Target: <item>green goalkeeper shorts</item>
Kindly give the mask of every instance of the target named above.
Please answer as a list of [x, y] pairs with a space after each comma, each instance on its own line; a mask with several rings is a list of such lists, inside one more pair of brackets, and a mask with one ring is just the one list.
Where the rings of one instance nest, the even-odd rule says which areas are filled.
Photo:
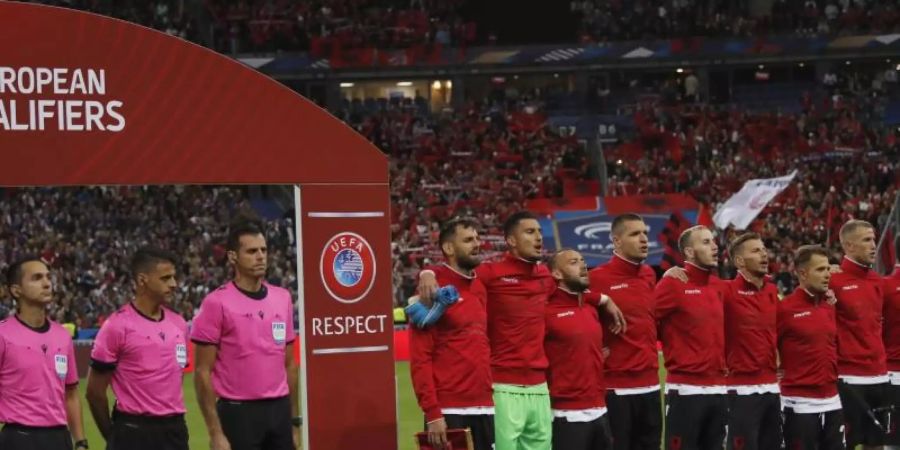
[[495, 450], [550, 450], [552, 439], [552, 414], [548, 387], [546, 382], [538, 385], [526, 386], [503, 384], [493, 384], [493, 397], [495, 408]]

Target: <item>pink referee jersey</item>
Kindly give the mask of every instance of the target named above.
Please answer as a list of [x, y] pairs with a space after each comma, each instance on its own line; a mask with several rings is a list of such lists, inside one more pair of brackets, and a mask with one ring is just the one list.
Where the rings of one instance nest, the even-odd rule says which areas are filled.
[[155, 320], [141, 313], [131, 303], [121, 308], [104, 323], [95, 340], [91, 355], [91, 365], [97, 371], [114, 370], [111, 385], [116, 398], [116, 409], [127, 414], [150, 416], [166, 416], [185, 413], [182, 386], [183, 370], [188, 364], [187, 341], [188, 337], [186, 321], [173, 311], [163, 307], [160, 320]]
[[61, 426], [68, 424], [65, 408], [65, 387], [78, 385], [78, 374], [76, 368], [72, 338], [69, 332], [58, 324], [48, 319], [46, 325], [39, 329], [31, 328], [14, 316], [0, 322], [0, 422], [39, 427]]
[[212, 374], [213, 387], [218, 397], [233, 400], [257, 400], [283, 397], [289, 395], [285, 366], [286, 345], [294, 341], [293, 308], [290, 293], [285, 289], [264, 283], [264, 287], [257, 299], [238, 289], [232, 281], [207, 295], [201, 304], [199, 313], [193, 320], [191, 338], [196, 343], [218, 345], [217, 359]]

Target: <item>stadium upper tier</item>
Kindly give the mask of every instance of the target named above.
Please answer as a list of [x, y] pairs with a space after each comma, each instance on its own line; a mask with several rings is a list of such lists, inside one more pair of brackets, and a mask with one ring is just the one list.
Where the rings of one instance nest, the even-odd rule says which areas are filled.
[[598, 0], [546, 2], [539, 7], [525, 8], [513, 1], [479, 2], [468, 0], [230, 0], [125, 0], [110, 2], [94, 0], [44, 0], [38, 2], [88, 10], [138, 23], [203, 44], [223, 53], [309, 52], [315, 57], [329, 57], [362, 49], [412, 49], [421, 54], [433, 54], [433, 47], [460, 49], [476, 46], [564, 43], [602, 43], [623, 41], [703, 37], [736, 38], [756, 38], [777, 35], [807, 36], [811, 37], [892, 34], [900, 27], [900, 11], [893, 0], [861, 1], [850, 0], [764, 1], [733, 2], [682, 0], [646, 0], [636, 1]]

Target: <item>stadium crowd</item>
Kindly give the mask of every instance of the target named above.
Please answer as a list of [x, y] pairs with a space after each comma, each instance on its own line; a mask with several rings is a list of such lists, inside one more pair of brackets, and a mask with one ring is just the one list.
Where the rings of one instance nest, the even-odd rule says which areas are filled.
[[117, 18], [159, 30], [168, 34], [197, 42], [199, 36], [197, 18], [185, 7], [191, 2], [183, 0], [155, 0], [151, 1], [129, 0], [115, 1], [93, 0], [19, 0], [30, 3], [37, 3], [83, 10]]
[[248, 0], [238, 1], [216, 0], [201, 1], [181, 0], [125, 1], [79, 0], [31, 0], [32, 2], [81, 9], [137, 23], [192, 41], [201, 41], [201, 25], [206, 25], [211, 32], [211, 38], [203, 32], [203, 43], [222, 53], [308, 51], [320, 56], [333, 49], [350, 50], [364, 47], [390, 49], [417, 47], [426, 44], [434, 44], [448, 47], [474, 44], [477, 34], [476, 24], [461, 17], [457, 11], [466, 0], [439, 1], [427, 0], [334, 0], [292, 1]]
[[581, 17], [581, 42], [600, 42], [629, 40], [698, 37], [746, 37], [776, 35], [824, 36], [893, 33], [900, 24], [900, 12], [895, 1], [816, 0], [798, 1], [778, 0], [771, 3], [771, 9], [758, 15], [750, 14], [750, 1], [725, 2], [696, 0], [656, 0], [629, 2], [602, 0], [576, 1], [571, 2], [571, 9]]
[[[319, 58], [357, 49], [417, 49], [424, 52], [428, 46], [457, 47], [503, 43], [503, 37], [461, 14], [467, 0], [438, 1], [428, 0], [340, 0], [293, 1], [249, 0], [238, 1], [212, 0], [197, 2], [186, 0], [123, 1], [81, 0], [31, 0], [36, 2], [88, 10], [145, 25], [185, 39], [203, 43], [218, 51], [231, 54], [254, 52], [307, 51]], [[864, 1], [858, 0], [773, 1], [770, 10], [750, 11], [750, 2], [721, 2], [705, 0], [648, 0], [629, 2], [605, 0], [574, 0], [568, 5], [574, 21], [580, 25], [570, 38], [586, 43], [622, 40], [783, 35], [823, 36], [833, 35], [890, 34], [900, 28], [900, 10], [893, 0]]]
[[[50, 315], [61, 322], [75, 323], [78, 328], [91, 328], [100, 326], [110, 314], [131, 300], [133, 291], [128, 262], [136, 249], [149, 244], [168, 249], [179, 254], [179, 291], [172, 308], [189, 320], [193, 318], [204, 295], [222, 284], [228, 276], [225, 260], [224, 238], [229, 221], [237, 215], [255, 215], [243, 188], [214, 186], [167, 186], [123, 187], [3, 188], [0, 194], [0, 272], [5, 272], [8, 263], [26, 255], [39, 255], [53, 269], [58, 300], [52, 304]], [[296, 299], [297, 284], [294, 253], [292, 220], [269, 220], [267, 232], [272, 255], [268, 281], [291, 290]], [[6, 317], [12, 310], [11, 298], [3, 291], [0, 297], [0, 317]]]
[[236, 53], [241, 51], [268, 52], [290, 50], [310, 51], [314, 56], [323, 56], [333, 48], [348, 50], [363, 48], [397, 49], [415, 47], [424, 44], [435, 44], [445, 46], [457, 46], [474, 43], [476, 35], [475, 23], [463, 20], [456, 12], [463, 0], [443, 1], [416, 0], [412, 1], [382, 0], [346, 1], [323, 0], [306, 2], [266, 1], [233, 2], [214, 0], [207, 3], [214, 21], [217, 36], [227, 38], [227, 42], [218, 39], [215, 46], [216, 50]]

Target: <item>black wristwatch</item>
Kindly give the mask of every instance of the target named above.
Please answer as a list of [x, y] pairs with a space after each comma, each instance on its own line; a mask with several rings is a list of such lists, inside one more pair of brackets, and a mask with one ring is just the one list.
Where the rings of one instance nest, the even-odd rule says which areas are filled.
[[88, 450], [89, 448], [88, 442], [86, 439], [82, 439], [82, 440], [75, 442], [74, 447], [76, 450], [79, 449], [83, 449]]
[[292, 418], [292, 423], [293, 427], [298, 427], [298, 428], [302, 426], [303, 421], [301, 416], [297, 416]]

